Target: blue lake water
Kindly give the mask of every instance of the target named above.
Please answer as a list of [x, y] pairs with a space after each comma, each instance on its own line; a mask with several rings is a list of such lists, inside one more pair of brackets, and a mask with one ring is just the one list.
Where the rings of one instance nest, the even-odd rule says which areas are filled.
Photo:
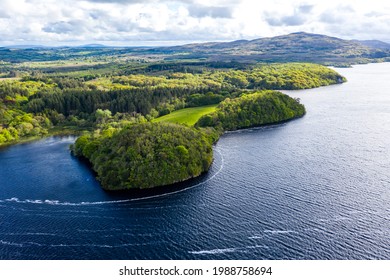
[[337, 70], [349, 80], [345, 84], [309, 90], [285, 92], [292, 96], [300, 98], [308, 113], [302, 118], [283, 124], [228, 133], [221, 137], [214, 150], [215, 160], [209, 173], [199, 179], [170, 190], [170, 194], [152, 192], [148, 194], [151, 198], [143, 199], [137, 194], [111, 194], [103, 191], [87, 166], [70, 155], [68, 147], [74, 141], [74, 137], [50, 138], [31, 143], [17, 145], [0, 150], [0, 259], [390, 259], [390, 63], [363, 65]]

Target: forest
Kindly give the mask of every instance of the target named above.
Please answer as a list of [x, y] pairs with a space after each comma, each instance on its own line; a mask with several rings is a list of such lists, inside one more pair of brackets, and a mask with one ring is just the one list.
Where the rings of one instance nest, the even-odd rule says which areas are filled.
[[111, 64], [106, 67], [98, 61], [85, 62], [56, 61], [23, 63], [16, 66], [5, 63], [0, 77], [0, 145], [8, 145], [49, 135], [62, 134], [80, 135], [70, 150], [76, 156], [88, 160], [103, 188], [107, 190], [118, 190], [136, 188], [149, 188], [177, 183], [197, 176], [207, 171], [213, 160], [212, 146], [225, 131], [280, 122], [303, 116], [306, 110], [299, 101], [274, 90], [285, 89], [304, 89], [346, 82], [345, 78], [332, 69], [319, 65], [307, 63], [263, 64], [224, 63], [138, 62]]
[[5, 78], [0, 80], [0, 144], [15, 143], [24, 139], [69, 131], [76, 133], [111, 127], [118, 128], [133, 123], [144, 123], [181, 109], [217, 104], [226, 99], [233, 99], [252, 91], [268, 89], [304, 89], [344, 82], [346, 79], [333, 70], [320, 65], [304, 63], [270, 64], [259, 64], [236, 68], [224, 68], [219, 64], [214, 67], [197, 68], [194, 73], [178, 72], [171, 62], [166, 70], [159, 62], [160, 67], [144, 67], [145, 73], [127, 74], [116, 72], [101, 74], [101, 68], [91, 69], [88, 73], [66, 72], [61, 68], [56, 72], [44, 73], [36, 70], [36, 65], [29, 71], [23, 63], [24, 74], [17, 78]]
[[203, 115], [194, 126], [198, 127], [212, 127], [230, 131], [245, 128], [281, 122], [303, 116], [306, 113], [305, 108], [298, 100], [276, 91], [267, 90], [244, 95], [239, 98], [231, 99], [228, 98], [219, 104], [216, 111], [210, 114]]
[[118, 190], [136, 188], [148, 188], [167, 185], [193, 178], [208, 170], [213, 158], [212, 145], [213, 139], [202, 131], [182, 125], [162, 122], [163, 123], [147, 123], [134, 125], [118, 130], [105, 131], [98, 137], [86, 135], [79, 137], [72, 148], [74, 154], [88, 159], [91, 163], [103, 188], [107, 190]]
[[134, 124], [127, 126], [122, 129], [108, 128], [100, 132], [86, 134], [78, 138], [71, 148], [74, 155], [88, 160], [97, 174], [98, 179], [105, 190], [119, 190], [137, 188], [149, 188], [171, 184], [195, 177], [208, 170], [213, 158], [212, 153], [212, 145], [224, 131], [254, 126], [264, 125], [284, 121], [303, 116], [305, 112], [305, 108], [299, 101], [279, 92], [268, 90], [249, 94], [233, 99], [228, 98], [218, 105], [215, 112], [201, 117], [194, 127], [190, 127], [180, 124], [173, 124], [169, 120], [151, 123]]

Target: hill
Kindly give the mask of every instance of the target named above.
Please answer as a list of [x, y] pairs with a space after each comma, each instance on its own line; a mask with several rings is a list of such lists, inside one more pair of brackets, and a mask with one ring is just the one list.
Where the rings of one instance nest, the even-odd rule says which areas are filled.
[[167, 68], [166, 64], [181, 62], [197, 64], [224, 63], [243, 64], [247, 63], [290, 62], [309, 62], [330, 65], [347, 65], [373, 62], [390, 61], [390, 44], [375, 40], [368, 41], [348, 40], [317, 34], [299, 32], [286, 35], [252, 40], [240, 40], [229, 42], [212, 42], [197, 44], [191, 44], [169, 47], [113, 47], [95, 44], [73, 47], [52, 47], [34, 46], [30, 48], [20, 47], [0, 47], [0, 61], [17, 63], [22, 62], [68, 60], [86, 60], [103, 61], [107, 63], [130, 60], [152, 62], [154, 67]]
[[361, 41], [357, 40], [355, 41], [361, 44], [362, 44], [371, 48], [382, 49], [390, 50], [390, 44], [386, 43], [382, 41], [376, 40], [365, 40]]
[[157, 49], [160, 51], [164, 51], [181, 58], [188, 58], [201, 57], [205, 59], [216, 61], [225, 61], [234, 60], [248, 62], [313, 62], [325, 64], [337, 64], [344, 63], [348, 64], [359, 63], [390, 59], [390, 50], [383, 47], [386, 43], [378, 41], [368, 41], [345, 40], [338, 38], [324, 35], [299, 32], [286, 35], [267, 38], [256, 39], [251, 41], [243, 40], [230, 42], [216, 43], [192, 44], [181, 46]]

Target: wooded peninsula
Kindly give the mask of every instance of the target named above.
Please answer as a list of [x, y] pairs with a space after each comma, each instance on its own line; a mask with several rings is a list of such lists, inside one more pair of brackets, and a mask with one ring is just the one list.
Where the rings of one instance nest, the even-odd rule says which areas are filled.
[[209, 169], [213, 158], [212, 146], [225, 131], [287, 121], [305, 115], [305, 107], [297, 100], [275, 90], [305, 89], [345, 82], [345, 78], [332, 69], [320, 65], [307, 63], [244, 64], [236, 63], [195, 64], [148, 62], [144, 68], [138, 66], [145, 62], [101, 66], [99, 60], [83, 61], [90, 66], [87, 70], [82, 70], [84, 66], [68, 65], [69, 61], [22, 63], [14, 71], [3, 65], [0, 83], [0, 145], [7, 145], [34, 138], [58, 134], [81, 135], [71, 148], [73, 154], [89, 161], [104, 189], [111, 190], [138, 188], [149, 188], [177, 183], [198, 176]]

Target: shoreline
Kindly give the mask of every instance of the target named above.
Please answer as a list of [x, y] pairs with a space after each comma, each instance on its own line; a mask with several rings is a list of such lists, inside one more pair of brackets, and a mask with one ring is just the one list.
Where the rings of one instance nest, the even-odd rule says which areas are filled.
[[83, 132], [88, 131], [92, 131], [89, 129], [79, 130], [70, 128], [68, 127], [64, 127], [64, 129], [60, 130], [59, 127], [54, 127], [48, 130], [50, 131], [47, 134], [38, 136], [33, 136], [20, 139], [4, 143], [0, 143], [0, 150], [4, 148], [7, 148], [16, 145], [29, 143], [41, 140], [46, 138], [58, 136], [80, 136]]

